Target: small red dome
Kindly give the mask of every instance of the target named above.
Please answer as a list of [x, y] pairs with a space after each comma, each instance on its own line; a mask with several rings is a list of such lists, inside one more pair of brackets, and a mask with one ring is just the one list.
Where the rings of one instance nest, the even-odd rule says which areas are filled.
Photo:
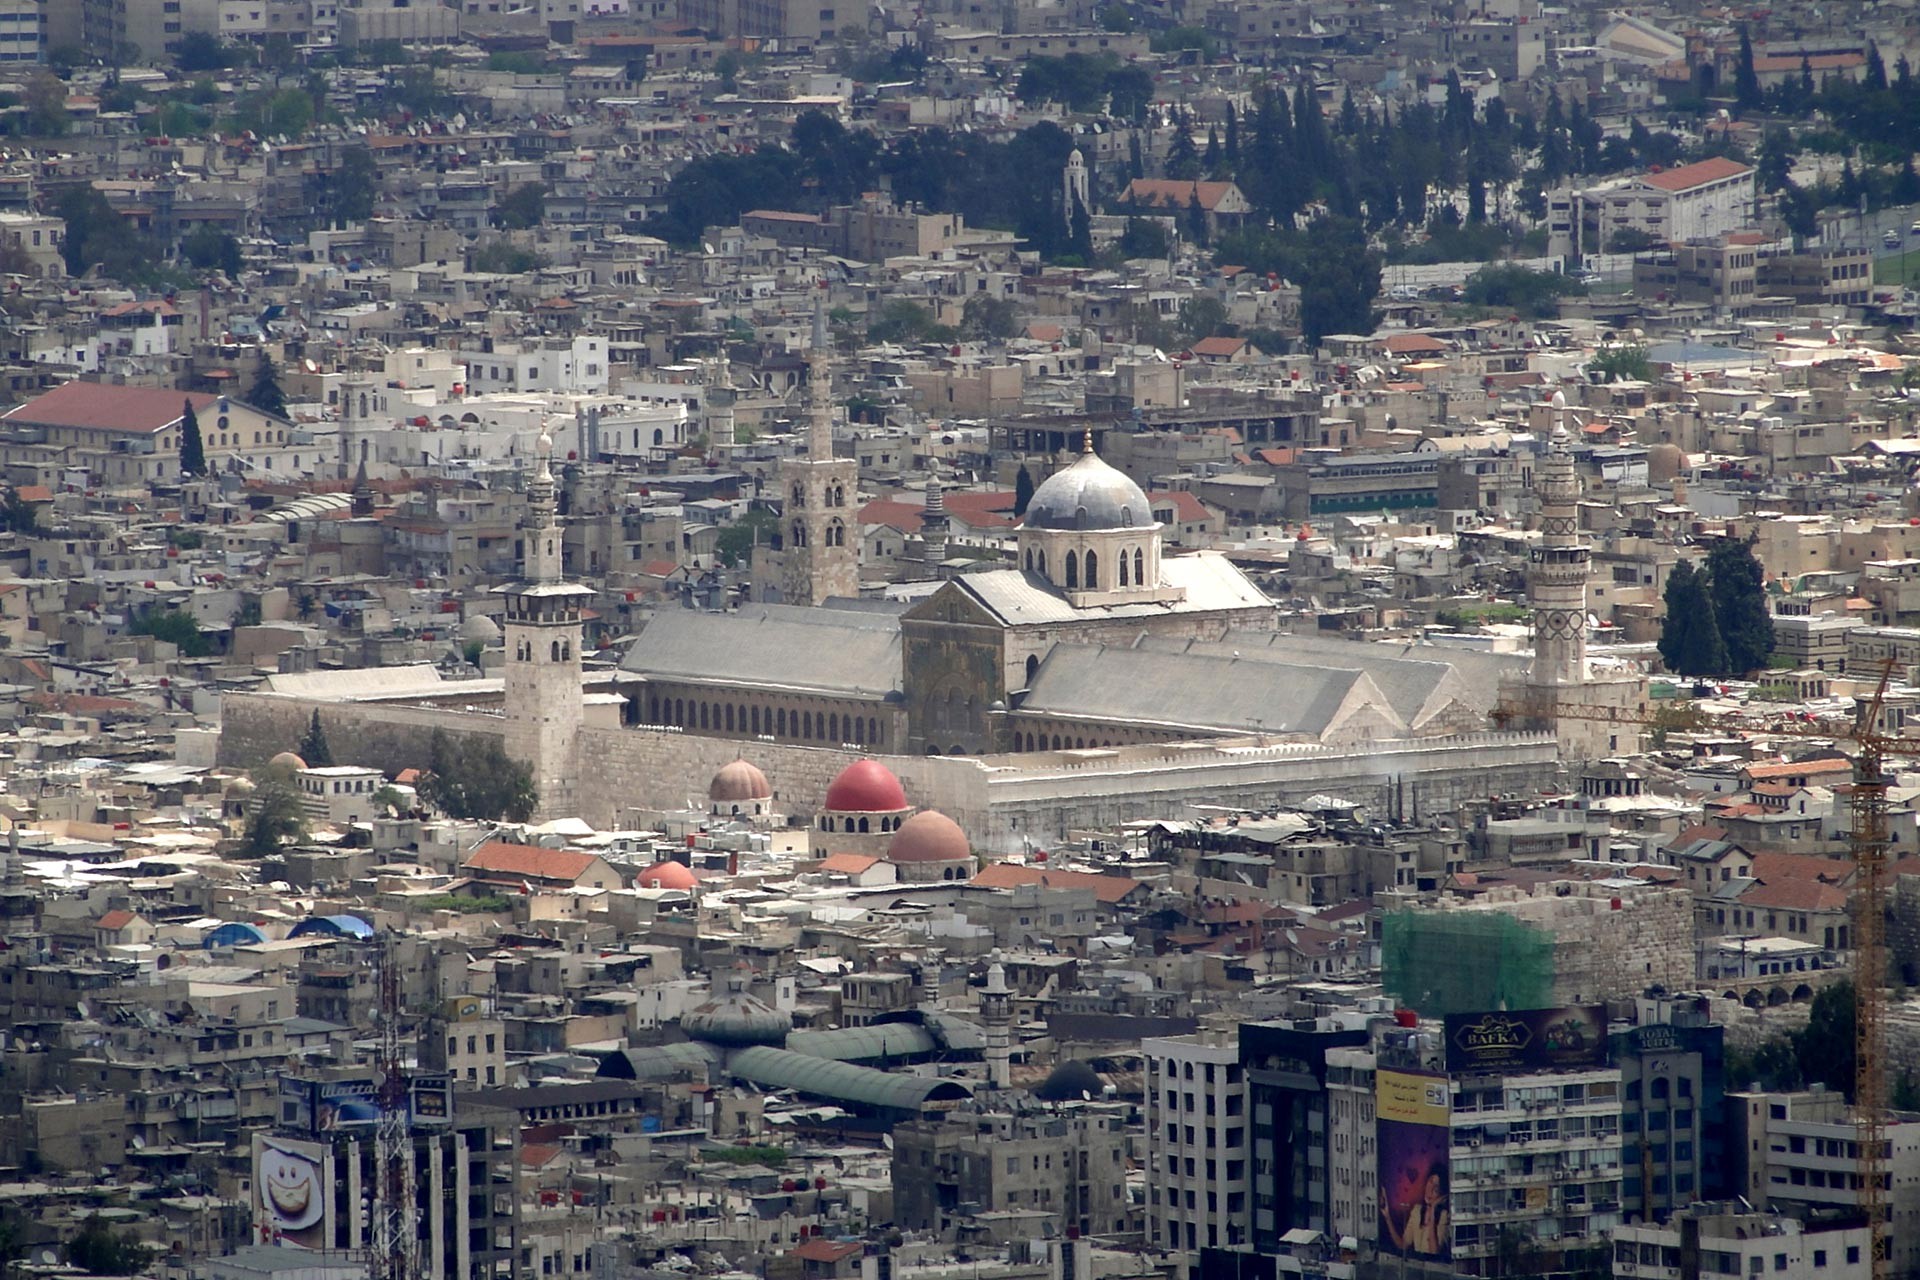
[[826, 811], [845, 813], [889, 813], [907, 809], [909, 805], [901, 783], [889, 769], [872, 759], [863, 759], [847, 767], [833, 780], [827, 791], [823, 807]]
[[709, 785], [709, 800], [715, 802], [731, 802], [771, 799], [773, 793], [769, 781], [760, 769], [743, 759], [737, 759], [725, 766], [714, 775]]
[[887, 857], [888, 862], [954, 862], [968, 860], [971, 856], [970, 842], [958, 824], [944, 814], [927, 809], [915, 815], [904, 823], [889, 843]]
[[650, 866], [637, 875], [635, 882], [638, 887], [689, 891], [697, 887], [698, 879], [690, 869], [681, 863], [670, 861], [663, 861]]

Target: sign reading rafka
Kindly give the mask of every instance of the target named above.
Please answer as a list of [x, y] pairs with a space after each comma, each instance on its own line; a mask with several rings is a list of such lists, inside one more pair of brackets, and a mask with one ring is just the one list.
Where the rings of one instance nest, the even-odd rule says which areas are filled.
[[1447, 1015], [1445, 1023], [1447, 1069], [1451, 1072], [1559, 1070], [1605, 1066], [1606, 1056], [1605, 1014], [1603, 1006], [1570, 1006], [1544, 1009]]

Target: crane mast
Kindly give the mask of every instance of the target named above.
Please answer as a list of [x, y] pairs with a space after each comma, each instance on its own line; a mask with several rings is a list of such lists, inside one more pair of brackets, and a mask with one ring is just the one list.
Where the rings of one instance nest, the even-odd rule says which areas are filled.
[[[1886, 1128], [1887, 1102], [1884, 1037], [1887, 962], [1885, 944], [1888, 777], [1884, 765], [1888, 756], [1920, 756], [1920, 739], [1885, 733], [1883, 711], [1894, 661], [1884, 662], [1874, 692], [1857, 704], [1857, 714], [1850, 726], [1740, 714], [1710, 715], [1689, 710], [1677, 723], [1638, 709], [1554, 702], [1548, 716], [1659, 728], [1737, 731], [1761, 736], [1810, 738], [1854, 744], [1850, 846], [1856, 872], [1853, 978], [1855, 1009], [1854, 1125], [1861, 1208], [1869, 1221], [1871, 1280], [1887, 1280], [1892, 1267], [1888, 1196], [1890, 1181]], [[1508, 723], [1521, 712], [1506, 707], [1494, 712], [1495, 723]]]
[[401, 1034], [400, 966], [394, 936], [390, 932], [382, 937], [376, 957], [379, 1004], [379, 1120], [376, 1138], [370, 1269], [372, 1280], [418, 1280], [417, 1200], [413, 1170], [408, 1079]]

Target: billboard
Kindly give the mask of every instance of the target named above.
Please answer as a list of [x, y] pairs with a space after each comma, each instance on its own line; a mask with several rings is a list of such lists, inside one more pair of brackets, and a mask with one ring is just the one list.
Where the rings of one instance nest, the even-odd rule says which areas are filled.
[[1376, 1072], [1376, 1141], [1381, 1253], [1421, 1261], [1443, 1263], [1451, 1261], [1449, 1082], [1445, 1075], [1383, 1070]]
[[[381, 1079], [371, 1076], [338, 1080], [311, 1080], [295, 1076], [280, 1077], [280, 1122], [283, 1127], [316, 1134], [370, 1132], [378, 1127], [382, 1114]], [[409, 1075], [409, 1123], [416, 1127], [438, 1127], [451, 1123], [451, 1077], [444, 1072], [416, 1072]]]
[[1502, 1073], [1603, 1067], [1606, 1063], [1607, 1035], [1603, 1006], [1567, 1006], [1543, 1009], [1447, 1015], [1445, 1019], [1446, 1063], [1449, 1072], [1483, 1072]]
[[330, 1220], [331, 1154], [327, 1147], [318, 1143], [279, 1138], [256, 1132], [253, 1136], [253, 1207], [254, 1233], [259, 1243], [309, 1249], [327, 1248]]

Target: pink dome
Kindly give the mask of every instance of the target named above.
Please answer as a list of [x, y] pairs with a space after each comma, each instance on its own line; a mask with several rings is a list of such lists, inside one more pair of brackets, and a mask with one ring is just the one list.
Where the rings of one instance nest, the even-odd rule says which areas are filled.
[[907, 809], [909, 805], [901, 783], [889, 769], [872, 759], [863, 759], [847, 767], [831, 783], [826, 794], [823, 807], [826, 811], [842, 813], [889, 813]]
[[889, 844], [886, 858], [890, 862], [952, 862], [968, 860], [971, 856], [970, 842], [958, 824], [945, 815], [933, 810], [925, 810], [904, 822]]
[[638, 887], [690, 891], [698, 886], [698, 878], [690, 869], [681, 863], [670, 861], [662, 861], [647, 868], [637, 875], [635, 882]]
[[715, 802], [736, 802], [770, 799], [773, 793], [769, 781], [760, 769], [741, 758], [726, 765], [713, 776], [709, 788], [709, 800]]

